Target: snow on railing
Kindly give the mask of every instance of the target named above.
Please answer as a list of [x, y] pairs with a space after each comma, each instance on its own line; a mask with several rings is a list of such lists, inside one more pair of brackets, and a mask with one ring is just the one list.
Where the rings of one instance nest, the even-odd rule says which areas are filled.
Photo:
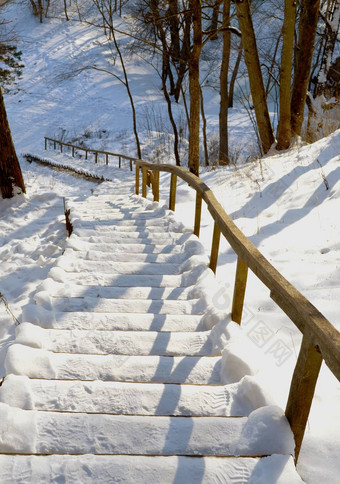
[[202, 199], [206, 202], [208, 210], [215, 222], [212, 243], [210, 261], [210, 268], [216, 273], [220, 237], [222, 233], [238, 256], [231, 316], [236, 323], [241, 324], [244, 299], [247, 280], [248, 268], [270, 289], [270, 296], [274, 301], [285, 313], [303, 334], [300, 351], [292, 378], [285, 414], [291, 426], [295, 439], [295, 458], [297, 462], [305, 430], [321, 365], [323, 360], [340, 382], [340, 334], [336, 329], [292, 284], [287, 281], [237, 227], [217, 200], [208, 186], [199, 178], [183, 168], [167, 164], [156, 164], [141, 160], [136, 160], [136, 182], [135, 193], [139, 195], [140, 181], [140, 168], [142, 172], [142, 196], [147, 197], [147, 185], [152, 186], [154, 200], [159, 202], [159, 175], [160, 171], [171, 173], [169, 205], [170, 210], [175, 210], [176, 184], [178, 176], [186, 182], [196, 191], [196, 203], [194, 227], [194, 233], [199, 237], [200, 228]]
[[98, 154], [102, 154], [105, 155], [105, 162], [107, 166], [109, 163], [109, 156], [118, 158], [118, 165], [121, 169], [122, 160], [128, 160], [130, 165], [130, 170], [133, 171], [133, 162], [138, 160], [129, 156], [101, 150], [98, 150], [77, 146], [70, 143], [66, 143], [59, 140], [52, 139], [44, 136], [45, 144], [45, 151], [49, 145], [53, 144], [54, 149], [56, 149], [58, 144], [60, 147], [60, 152], [63, 153], [63, 146], [71, 148], [72, 153], [72, 157], [74, 157], [77, 151], [85, 151], [85, 160], [89, 159], [88, 158], [88, 153], [94, 153], [94, 159], [95, 163], [98, 163]]

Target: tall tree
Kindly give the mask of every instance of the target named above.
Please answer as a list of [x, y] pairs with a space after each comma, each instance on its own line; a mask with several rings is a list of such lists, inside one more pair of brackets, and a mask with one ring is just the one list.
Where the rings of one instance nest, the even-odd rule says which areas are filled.
[[16, 188], [25, 193], [25, 186], [20, 166], [18, 161], [13, 142], [9, 125], [1, 88], [0, 89], [0, 191], [3, 198], [12, 198], [16, 193]]
[[278, 137], [277, 149], [281, 150], [289, 148], [291, 140], [291, 107], [290, 103], [291, 95], [291, 88], [294, 42], [296, 14], [296, 0], [285, 0], [285, 5], [283, 31], [283, 41], [281, 57], [280, 76], [280, 108], [278, 130], [277, 139]]
[[220, 100], [219, 123], [219, 164], [229, 164], [228, 135], [228, 120], [229, 98], [228, 76], [230, 55], [231, 39], [231, 34], [227, 27], [229, 27], [230, 21], [230, 12], [231, 0], [224, 0], [223, 11], [223, 36], [222, 59], [220, 74]]
[[315, 38], [319, 14], [320, 0], [301, 0], [301, 10], [299, 24], [299, 36], [297, 50], [296, 64], [294, 74], [291, 102], [291, 122], [292, 136], [300, 136], [304, 117], [304, 109], [306, 101], [308, 84], [310, 76], [314, 47]]
[[268, 110], [266, 96], [261, 69], [252, 18], [249, 0], [234, 0], [236, 7], [236, 11], [240, 29], [241, 31], [244, 50], [244, 56], [248, 72], [249, 82], [256, 118], [259, 135], [261, 141], [263, 152], [267, 153], [274, 142], [274, 136]]
[[199, 176], [199, 139], [200, 117], [200, 83], [199, 79], [200, 71], [199, 65], [202, 46], [202, 29], [201, 0], [189, 0], [189, 6], [192, 13], [193, 37], [193, 43], [190, 54], [189, 75], [190, 110], [189, 135], [189, 157], [188, 164], [189, 170], [197, 176]]

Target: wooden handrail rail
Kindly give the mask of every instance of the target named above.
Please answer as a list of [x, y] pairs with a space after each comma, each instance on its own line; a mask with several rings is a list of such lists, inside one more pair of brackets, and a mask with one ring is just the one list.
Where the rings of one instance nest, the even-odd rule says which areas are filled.
[[[156, 164], [141, 160], [136, 160], [136, 193], [139, 194], [139, 171], [142, 167], [143, 177], [142, 195], [146, 197], [146, 189], [147, 170], [171, 173], [170, 202], [170, 207], [173, 211], [175, 207], [176, 180], [178, 176], [190, 185], [196, 192], [195, 233], [199, 235], [200, 213], [201, 207], [198, 201], [203, 199], [215, 223], [214, 235], [212, 244], [211, 261], [211, 268], [216, 269], [219, 236], [219, 232], [225, 237], [238, 257], [238, 262], [235, 282], [232, 315], [233, 320], [240, 323], [242, 312], [248, 268], [269, 288], [271, 297], [303, 334], [303, 341], [293, 376], [286, 409], [286, 415], [290, 423], [295, 439], [295, 457], [297, 461], [308, 417], [321, 364], [323, 360], [340, 382], [340, 334], [336, 329], [311, 302], [307, 299], [286, 279], [279, 272], [248, 239], [234, 223], [217, 200], [209, 187], [198, 177], [181, 167], [167, 164]], [[154, 180], [159, 183], [158, 175]]]
[[127, 159], [130, 163], [130, 169], [132, 172], [132, 166], [133, 162], [137, 161], [138, 159], [121, 154], [106, 151], [87, 148], [82, 147], [69, 143], [64, 142], [47, 137], [44, 137], [45, 143], [45, 151], [47, 148], [47, 141], [54, 143], [54, 145], [59, 144], [62, 152], [62, 146], [66, 146], [72, 148], [72, 155], [74, 158], [75, 150], [84, 151], [86, 152], [86, 156], [85, 159], [87, 159], [87, 153], [94, 153], [95, 155], [95, 162], [97, 163], [98, 154], [104, 154], [106, 157], [106, 163], [108, 166], [108, 156], [113, 156], [119, 158], [119, 169], [121, 166], [121, 159]]

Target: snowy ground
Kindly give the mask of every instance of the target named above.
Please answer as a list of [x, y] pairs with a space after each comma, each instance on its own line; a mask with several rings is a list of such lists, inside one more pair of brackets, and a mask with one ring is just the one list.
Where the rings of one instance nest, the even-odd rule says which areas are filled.
[[[269, 260], [339, 329], [340, 291], [340, 263], [339, 176], [340, 130], [313, 145], [300, 147], [256, 161], [216, 170], [203, 169], [202, 177], [237, 224]], [[66, 78], [65, 73], [85, 62], [91, 62], [102, 47], [98, 42], [99, 34], [85, 25], [54, 19], [41, 25], [30, 15], [27, 7], [11, 1], [1, 10], [11, 19], [17, 32], [26, 66], [16, 88], [5, 100], [16, 146], [18, 153], [37, 153], [51, 158], [51, 153], [43, 153], [43, 136], [54, 136], [61, 127], [73, 135], [91, 133], [88, 146], [124, 152], [134, 156], [134, 140], [130, 133], [130, 115], [128, 102], [122, 86], [103, 74], [87, 70], [76, 77]], [[66, 237], [62, 196], [91, 193], [98, 185], [36, 164], [28, 164], [22, 156], [21, 161], [28, 195], [0, 201], [0, 291], [14, 316], [20, 320], [21, 311], [64, 249]], [[251, 347], [261, 355], [262, 361], [248, 353], [243, 357], [272, 399], [284, 409], [291, 376], [299, 349], [300, 333], [269, 298], [268, 291], [250, 275], [247, 291], [243, 327]], [[298, 470], [307, 484], [336, 482], [340, 473], [339, 455], [340, 445], [340, 385], [327, 369], [322, 368], [299, 462]], [[139, 114], [145, 113], [145, 95], [148, 100], [147, 108], [159, 109], [161, 95], [147, 68], [141, 64], [134, 66], [132, 85]], [[216, 293], [215, 304], [218, 309], [230, 306], [235, 268], [235, 257], [228, 245], [222, 240], [217, 276], [230, 295]], [[231, 138], [233, 143], [243, 147], [252, 136], [251, 126], [246, 114], [236, 108], [231, 114]], [[3, 359], [14, 336], [14, 319], [0, 302], [0, 372], [4, 374]], [[181, 182], [178, 186], [176, 212], [178, 219], [189, 225], [193, 223], [194, 194]], [[81, 160], [77, 165], [114, 180], [113, 189], [120, 177], [130, 177], [130, 172], [126, 168], [118, 172]], [[209, 107], [207, 113], [211, 133], [217, 125], [218, 98], [206, 92]], [[203, 211], [201, 239], [209, 253], [212, 230], [209, 214]], [[161, 175], [161, 197], [165, 202], [168, 196], [169, 176]], [[63, 163], [71, 164], [72, 160], [55, 156]]]

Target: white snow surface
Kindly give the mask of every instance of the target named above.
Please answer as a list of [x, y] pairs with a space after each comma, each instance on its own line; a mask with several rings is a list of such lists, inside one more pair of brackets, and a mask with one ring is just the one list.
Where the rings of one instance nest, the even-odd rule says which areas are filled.
[[[77, 281], [66, 277], [64, 268], [55, 266], [64, 249], [71, 264], [79, 264], [71, 255], [74, 249], [92, 261], [91, 250], [113, 251], [109, 241], [89, 244], [78, 237], [66, 238], [63, 197], [90, 197], [95, 190], [109, 196], [128, 180], [131, 194], [133, 176], [127, 167], [119, 169], [43, 150], [43, 136], [54, 136], [60, 127], [77, 134], [105, 129], [112, 133], [108, 139], [92, 138], [93, 146], [135, 156], [128, 102], [122, 87], [102, 74], [88, 71], [69, 79], [63, 76], [74, 62], [94, 60], [100, 48], [100, 35], [89, 26], [51, 18], [41, 25], [31, 16], [28, 5], [13, 1], [0, 10], [17, 31], [26, 66], [16, 88], [4, 97], [17, 152], [34, 154], [44, 159], [112, 180], [101, 185], [35, 164], [30, 164], [20, 155], [27, 193], [10, 200], [0, 200], [0, 291], [4, 299], [0, 303], [0, 376], [7, 374], [4, 362], [8, 347], [7, 370], [15, 374], [6, 378], [0, 389], [1, 413], [9, 426], [0, 430], [0, 451], [9, 453], [19, 446], [23, 452], [35, 452], [39, 427], [35, 390], [26, 377], [30, 371], [55, 379], [56, 371], [67, 373], [83, 369], [79, 357], [76, 367], [63, 356], [54, 355], [44, 345], [51, 340], [37, 327], [32, 330], [25, 321], [41, 325], [51, 331], [63, 330], [67, 327], [108, 330], [113, 329], [106, 313], [74, 312], [67, 320], [50, 299], [49, 290], [57, 287], [62, 299], [66, 295], [65, 280], [72, 292]], [[261, 160], [213, 170], [202, 169], [202, 178], [211, 188], [229, 215], [266, 257], [339, 329], [340, 291], [340, 245], [339, 192], [340, 130], [312, 145], [295, 147], [287, 152], [273, 153]], [[270, 299], [267, 290], [250, 273], [247, 289], [245, 310], [241, 329], [229, 320], [236, 258], [227, 243], [221, 240], [216, 283], [205, 264], [191, 271], [190, 261], [184, 274], [164, 276], [164, 286], [172, 288], [192, 283], [192, 298], [204, 298], [204, 315], [187, 315], [187, 331], [211, 329], [210, 342], [222, 355], [219, 359], [220, 394], [203, 395], [203, 402], [216, 400], [219, 413], [227, 412], [226, 390], [232, 394], [240, 415], [250, 415], [237, 444], [243, 450], [258, 440], [258, 425], [260, 421], [268, 442], [275, 442], [274, 421], [277, 429], [287, 431], [280, 407], [284, 409], [301, 339], [299, 332]], [[176, 482], [199, 482], [212, 465], [219, 479], [237, 475], [237, 462], [219, 463], [212, 457], [198, 465], [188, 458], [159, 457], [152, 467], [146, 457], [139, 457], [136, 469], [131, 470], [131, 456], [124, 456], [119, 463], [112, 457], [78, 456], [20, 456], [20, 465], [17, 456], [0, 456], [0, 466], [4, 481], [17, 472], [17, 482], [33, 482], [31, 476], [41, 475], [40, 482], [52, 481], [62, 474], [70, 478], [78, 470], [77, 482], [105, 482], [114, 467], [117, 478], [131, 474], [126, 482], [135, 482], [139, 472], [144, 472], [147, 480]], [[336, 482], [340, 473], [340, 385], [327, 368], [322, 367], [298, 465], [300, 476], [309, 484]], [[161, 175], [161, 204], [156, 204], [131, 196], [130, 201], [142, 212], [153, 207], [163, 212], [170, 233], [192, 228], [195, 195], [186, 184], [178, 182], [175, 217], [162, 207], [168, 200], [169, 175]], [[263, 483], [263, 471], [272, 478], [265, 483], [297, 483], [291, 457], [277, 455], [261, 460], [249, 459], [244, 475], [253, 483]], [[139, 115], [146, 100], [157, 103], [165, 110], [160, 93], [144, 86], [155, 87], [149, 69], [139, 64], [132, 86]], [[53, 401], [54, 386], [40, 397], [51, 403], [51, 409], [71, 407], [74, 394], [90, 393], [83, 386], [106, 393], [104, 384], [96, 381], [79, 383], [71, 388], [66, 380], [58, 401]], [[231, 138], [243, 146], [251, 130], [246, 115], [237, 108], [230, 112]], [[159, 325], [165, 331], [178, 327], [176, 314], [161, 322], [146, 315], [139, 322], [141, 332]], [[200, 241], [209, 255], [213, 227], [209, 214], [203, 209]], [[209, 125], [212, 133], [218, 122], [218, 101], [209, 90], [206, 94]], [[84, 285], [110, 286], [105, 272], [82, 277]], [[197, 242], [185, 233], [179, 253], [197, 253]], [[94, 381], [109, 369], [96, 355], [92, 367]], [[144, 222], [141, 213], [129, 219], [128, 226], [144, 224], [148, 237], [152, 232], [152, 221]], [[136, 262], [142, 266], [147, 247], [130, 245], [129, 250], [136, 253]], [[154, 275], [133, 276], [138, 286], [150, 287]], [[130, 330], [134, 322], [123, 314], [117, 318]], [[115, 249], [117, 262], [123, 266], [130, 262], [122, 259], [122, 249]], [[159, 247], [163, 264], [167, 264], [164, 241]], [[291, 453], [291, 433], [287, 433], [285, 452]], [[14, 345], [16, 331], [13, 316], [25, 324], [18, 326], [18, 339]], [[73, 216], [85, 221], [87, 215], [79, 209]], [[127, 273], [120, 281], [122, 288], [130, 283]], [[97, 220], [105, 219], [105, 212], [99, 207]], [[155, 404], [151, 397], [145, 396], [151, 411]], [[285, 469], [284, 478], [277, 475], [277, 468]], [[194, 388], [198, 407], [200, 389]], [[15, 405], [30, 410], [29, 417]], [[119, 369], [124, 373], [125, 356]], [[127, 390], [119, 387], [119, 395]], [[209, 402], [202, 405], [209, 411]], [[187, 397], [183, 394], [183, 409]]]

